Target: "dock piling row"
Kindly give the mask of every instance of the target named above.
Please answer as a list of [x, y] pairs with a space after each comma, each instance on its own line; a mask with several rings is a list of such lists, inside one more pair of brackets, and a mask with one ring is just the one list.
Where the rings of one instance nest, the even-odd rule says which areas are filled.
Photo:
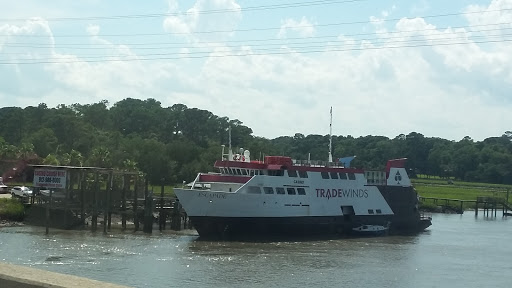
[[[180, 230], [187, 227], [186, 216], [175, 197], [166, 197], [163, 181], [158, 202], [153, 194], [153, 189], [149, 190], [149, 183], [143, 176], [133, 172], [115, 171], [111, 169], [75, 167], [62, 167], [67, 173], [65, 188], [57, 190], [45, 188], [34, 188], [35, 193], [27, 204], [33, 207], [27, 211], [36, 214], [30, 217], [36, 225], [42, 225], [46, 227], [46, 234], [48, 234], [51, 227], [66, 229], [85, 228], [90, 226], [91, 231], [98, 231], [98, 216], [102, 220], [99, 224], [103, 226], [103, 233], [108, 233], [116, 223], [123, 231], [127, 229], [129, 221], [133, 219], [133, 231], [139, 231], [141, 221], [143, 225], [143, 232], [151, 234], [156, 221], [154, 211], [158, 212], [158, 223], [160, 231], [166, 230], [166, 221], [170, 220], [170, 229], [175, 230]], [[40, 193], [42, 189], [47, 189], [48, 193]], [[181, 225], [184, 218], [185, 225]]]

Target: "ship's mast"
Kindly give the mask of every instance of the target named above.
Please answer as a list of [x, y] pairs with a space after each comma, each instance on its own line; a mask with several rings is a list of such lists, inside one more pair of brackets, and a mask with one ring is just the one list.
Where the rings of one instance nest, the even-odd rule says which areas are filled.
[[233, 159], [232, 147], [231, 142], [231, 126], [229, 126], [228, 133], [229, 141], [228, 145], [229, 143], [228, 154], [228, 161], [232, 161]]
[[328, 162], [331, 163], [333, 162], [332, 155], [332, 107], [331, 105], [330, 112], [330, 126], [329, 143], [329, 149]]

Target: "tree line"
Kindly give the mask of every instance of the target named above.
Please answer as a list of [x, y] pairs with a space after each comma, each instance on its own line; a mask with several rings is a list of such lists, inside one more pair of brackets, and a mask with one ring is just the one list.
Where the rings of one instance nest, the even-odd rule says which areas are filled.
[[[198, 171], [213, 171], [213, 162], [221, 157], [221, 145], [229, 142], [229, 128], [231, 128], [231, 142], [233, 147], [242, 147], [251, 151], [253, 159], [261, 159], [266, 155], [283, 155], [298, 159], [327, 160], [329, 135], [304, 135], [298, 132], [293, 136], [285, 136], [269, 139], [253, 135], [253, 131], [239, 120], [220, 117], [208, 111], [177, 104], [166, 108], [154, 99], [142, 100], [127, 98], [110, 106], [108, 100], [92, 104], [59, 105], [52, 109], [43, 103], [25, 108], [15, 107], [0, 107], [0, 161], [11, 163], [22, 160], [34, 164], [89, 166], [144, 172], [152, 184], [174, 184], [192, 180]], [[367, 169], [383, 169], [387, 160], [395, 158], [408, 158], [407, 165], [412, 176], [419, 174], [443, 177], [453, 177], [461, 180], [505, 184], [512, 184], [512, 132], [508, 131], [501, 136], [491, 137], [481, 141], [474, 141], [468, 135], [459, 141], [428, 137], [416, 132], [401, 134], [392, 139], [382, 136], [367, 136], [357, 137], [332, 135], [334, 158], [357, 155], [350, 165]]]

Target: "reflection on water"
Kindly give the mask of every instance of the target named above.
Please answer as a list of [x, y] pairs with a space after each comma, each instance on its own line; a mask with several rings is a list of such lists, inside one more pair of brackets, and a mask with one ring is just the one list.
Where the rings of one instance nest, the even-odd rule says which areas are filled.
[[499, 216], [490, 220], [483, 217], [475, 218], [470, 212], [464, 215], [434, 215], [432, 227], [424, 233], [414, 236], [392, 236], [386, 237], [292, 242], [220, 242], [196, 241], [197, 236], [185, 233], [177, 234], [169, 232], [161, 234], [157, 232], [150, 236], [141, 233], [113, 232], [107, 235], [85, 231], [66, 231], [52, 230], [49, 236], [44, 235], [44, 227], [12, 227], [0, 229], [0, 261], [24, 265], [137, 287], [306, 287], [486, 287], [510, 283], [509, 274], [512, 268], [511, 220]]

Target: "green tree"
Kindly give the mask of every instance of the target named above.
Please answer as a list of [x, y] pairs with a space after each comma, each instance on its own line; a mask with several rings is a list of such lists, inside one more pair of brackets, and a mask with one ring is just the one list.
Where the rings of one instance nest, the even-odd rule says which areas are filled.
[[106, 147], [101, 146], [99, 147], [95, 147], [92, 151], [92, 152], [87, 161], [87, 162], [89, 166], [99, 167], [110, 168], [112, 167], [110, 150]]
[[82, 167], [84, 162], [84, 158], [80, 152], [73, 149], [68, 153], [66, 153], [62, 154], [60, 163], [63, 165], [71, 166]]
[[32, 136], [27, 137], [27, 141], [33, 144], [34, 148], [34, 152], [39, 156], [44, 157], [53, 152], [55, 152], [59, 142], [52, 129], [44, 127], [42, 127], [31, 135]]
[[56, 166], [60, 165], [60, 163], [56, 156], [52, 154], [49, 154], [43, 159], [42, 164], [47, 165], [52, 165]]

